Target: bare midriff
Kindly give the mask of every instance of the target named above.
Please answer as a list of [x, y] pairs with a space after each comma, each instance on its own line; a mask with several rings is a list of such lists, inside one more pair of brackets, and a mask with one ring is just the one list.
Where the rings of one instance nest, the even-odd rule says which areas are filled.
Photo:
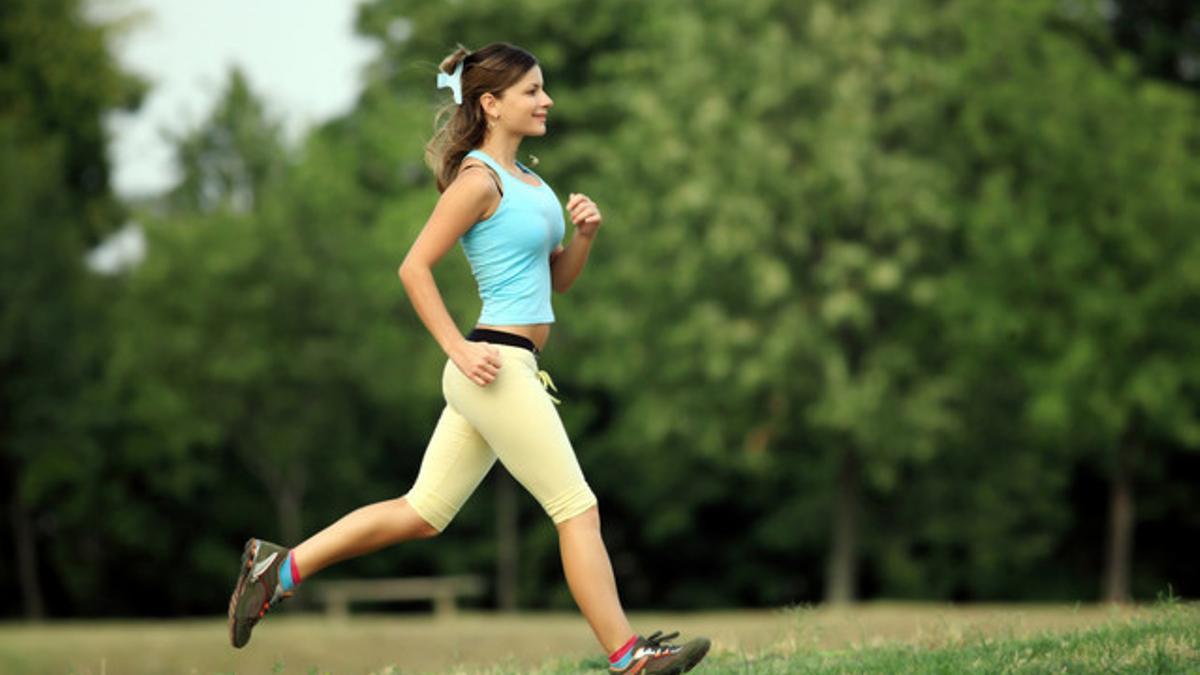
[[494, 330], [513, 334], [525, 337], [532, 341], [539, 351], [543, 350], [550, 334], [551, 324], [547, 323], [542, 323], [538, 324], [516, 325], [495, 325], [477, 324], [478, 328]]

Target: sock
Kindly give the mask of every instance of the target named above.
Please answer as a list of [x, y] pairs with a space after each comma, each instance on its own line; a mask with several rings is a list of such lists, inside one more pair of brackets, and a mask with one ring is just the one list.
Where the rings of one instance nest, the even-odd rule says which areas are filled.
[[290, 592], [301, 583], [302, 579], [300, 572], [297, 566], [292, 552], [290, 550], [281, 568], [279, 578], [279, 584], [284, 592]]
[[612, 653], [609, 657], [610, 667], [617, 669], [622, 669], [626, 667], [632, 659], [633, 649], [638, 639], [638, 635], [634, 635], [620, 648]]

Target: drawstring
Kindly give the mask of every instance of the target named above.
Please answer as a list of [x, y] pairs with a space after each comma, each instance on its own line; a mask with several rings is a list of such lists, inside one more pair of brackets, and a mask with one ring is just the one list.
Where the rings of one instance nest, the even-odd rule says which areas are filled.
[[549, 397], [554, 403], [556, 405], [561, 405], [561, 401], [554, 396], [551, 392], [557, 392], [557, 388], [554, 384], [549, 374], [546, 370], [539, 370], [537, 374], [539, 379], [546, 390]]

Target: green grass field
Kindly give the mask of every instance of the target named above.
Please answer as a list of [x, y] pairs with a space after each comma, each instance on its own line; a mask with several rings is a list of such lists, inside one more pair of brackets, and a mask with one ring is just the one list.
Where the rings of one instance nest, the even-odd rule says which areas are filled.
[[[635, 626], [646, 632], [661, 628], [711, 636], [715, 648], [697, 673], [1200, 673], [1200, 605], [1171, 602], [1148, 608], [871, 604], [845, 610], [813, 609], [634, 615]], [[416, 673], [562, 674], [599, 671], [605, 665], [582, 618], [572, 614], [501, 615], [469, 613], [441, 622], [422, 616], [357, 616], [335, 623], [315, 615], [270, 616], [246, 649], [237, 652], [228, 646], [223, 621], [210, 619], [133, 622], [68, 622], [39, 625], [0, 624], [0, 674], [76, 673], [80, 675], [160, 673], [202, 674], [221, 673], [362, 673], [393, 675]]]

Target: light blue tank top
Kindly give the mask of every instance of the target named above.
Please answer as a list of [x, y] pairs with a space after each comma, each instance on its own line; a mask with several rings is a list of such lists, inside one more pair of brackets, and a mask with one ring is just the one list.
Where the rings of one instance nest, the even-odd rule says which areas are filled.
[[475, 224], [460, 239], [477, 284], [483, 304], [478, 323], [494, 325], [522, 325], [552, 322], [550, 255], [566, 233], [562, 206], [547, 183], [531, 171], [518, 163], [521, 170], [539, 180], [540, 185], [535, 187], [515, 177], [484, 152], [473, 149], [466, 157], [480, 160], [495, 171], [501, 182], [503, 193], [498, 207], [490, 217]]

